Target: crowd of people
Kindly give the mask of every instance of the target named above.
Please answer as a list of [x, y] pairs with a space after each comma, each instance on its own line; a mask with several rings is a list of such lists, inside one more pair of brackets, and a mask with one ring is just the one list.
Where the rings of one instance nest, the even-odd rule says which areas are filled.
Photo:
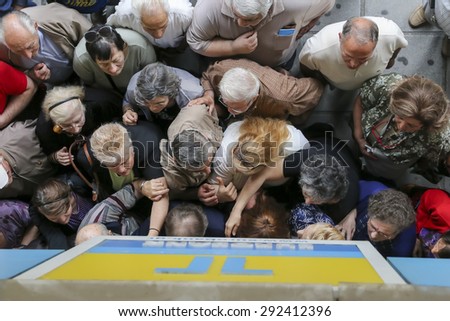
[[[422, 76], [388, 73], [401, 49], [409, 45], [397, 23], [382, 17], [354, 17], [324, 26], [306, 40], [306, 35], [335, 4], [334, 0], [125, 0], [82, 2], [58, 1], [35, 6], [31, 1], [9, 1], [10, 9], [2, 11], [0, 23], [0, 248], [41, 248], [68, 249], [98, 235], [295, 238], [327, 240], [367, 240], [384, 256], [450, 257], [450, 190], [438, 189], [437, 178], [450, 176], [450, 138], [449, 99], [440, 85]], [[322, 123], [305, 126], [317, 106], [326, 86], [343, 92], [354, 91], [352, 126], [353, 143], [339, 138], [331, 126]], [[412, 171], [427, 180], [427, 186], [404, 184], [404, 177]], [[427, 23], [414, 16], [429, 9], [428, 3], [413, 12], [409, 23], [415, 27]], [[292, 72], [297, 59], [301, 71]]]

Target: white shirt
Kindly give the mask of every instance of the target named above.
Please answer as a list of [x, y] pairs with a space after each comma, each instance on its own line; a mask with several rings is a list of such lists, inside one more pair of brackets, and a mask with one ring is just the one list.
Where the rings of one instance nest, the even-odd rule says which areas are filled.
[[[233, 159], [232, 155], [234, 147], [237, 145], [240, 134], [240, 127], [244, 121], [238, 121], [229, 125], [225, 131], [223, 139], [219, 148], [214, 158], [212, 172], [208, 179], [208, 183], [217, 184], [217, 177], [221, 177], [225, 185], [228, 185], [231, 181], [238, 190], [242, 189], [248, 177], [242, 173], [238, 172], [233, 166]], [[301, 149], [305, 149], [309, 148], [309, 142], [300, 130], [291, 125], [287, 125], [290, 134], [288, 139], [283, 145], [283, 151], [284, 153], [283, 158]]]
[[162, 38], [156, 39], [144, 30], [141, 24], [140, 15], [132, 6], [132, 0], [121, 0], [119, 4], [115, 7], [115, 13], [108, 17], [107, 24], [124, 27], [137, 31], [148, 39], [152, 45], [162, 48], [178, 47], [184, 39], [187, 30], [192, 21], [193, 9], [192, 5], [189, 0], [168, 0], [169, 5], [170, 7], [167, 27]]
[[343, 90], [351, 90], [360, 88], [365, 81], [382, 73], [385, 69], [395, 50], [406, 47], [408, 43], [403, 33], [396, 23], [383, 17], [364, 17], [372, 20], [378, 25], [379, 31], [379, 38], [372, 57], [364, 64], [354, 70], [348, 68], [343, 59], [341, 54], [339, 36], [345, 21], [340, 22], [325, 26], [316, 34], [307, 40], [300, 53], [299, 57], [300, 63], [312, 70], [318, 70], [334, 86]]

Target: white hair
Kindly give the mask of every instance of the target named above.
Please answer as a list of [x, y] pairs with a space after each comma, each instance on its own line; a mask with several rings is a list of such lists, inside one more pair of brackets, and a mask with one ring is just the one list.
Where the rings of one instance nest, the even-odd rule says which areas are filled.
[[1, 18], [0, 23], [0, 42], [4, 44], [5, 44], [4, 33], [6, 28], [10, 29], [10, 23], [14, 22], [18, 22], [20, 26], [21, 26], [32, 34], [34, 35], [38, 32], [37, 31], [35, 27], [35, 23], [31, 18], [30, 16], [25, 13], [21, 11], [13, 11]]
[[219, 84], [219, 91], [223, 98], [229, 101], [235, 102], [240, 101], [244, 101], [249, 102], [253, 99], [258, 95], [260, 86], [260, 82], [258, 78], [251, 72], [245, 69], [238, 67], [229, 70], [224, 74]]
[[156, 13], [160, 10], [162, 9], [165, 13], [169, 14], [170, 8], [168, 1], [169, 0], [133, 0], [131, 1], [133, 9], [137, 12], [139, 12], [139, 16], [141, 16], [141, 18], [143, 13], [144, 13], [148, 15], [152, 15]]
[[264, 17], [266, 17], [270, 8], [273, 4], [273, 0], [232, 0], [231, 3], [233, 9], [237, 11], [237, 13], [244, 17], [248, 17], [255, 16], [260, 14]]

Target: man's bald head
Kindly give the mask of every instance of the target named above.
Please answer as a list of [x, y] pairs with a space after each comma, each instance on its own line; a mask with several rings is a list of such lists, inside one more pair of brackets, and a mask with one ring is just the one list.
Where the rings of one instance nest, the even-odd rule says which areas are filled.
[[377, 44], [379, 31], [376, 23], [369, 19], [362, 17], [353, 17], [346, 21], [344, 25], [341, 33], [339, 33], [341, 55], [348, 68], [355, 69], [367, 62], [372, 56]]
[[100, 223], [93, 223], [85, 226], [78, 231], [75, 241], [75, 245], [78, 245], [88, 240], [97, 236], [106, 235], [111, 235], [111, 232], [107, 229], [105, 225]]

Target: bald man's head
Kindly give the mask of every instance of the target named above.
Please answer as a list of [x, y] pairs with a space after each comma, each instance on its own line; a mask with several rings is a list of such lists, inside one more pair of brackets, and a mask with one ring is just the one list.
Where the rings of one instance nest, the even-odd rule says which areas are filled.
[[106, 226], [100, 223], [93, 223], [85, 226], [78, 231], [75, 241], [75, 245], [78, 245], [88, 240], [97, 236], [106, 235], [112, 235], [111, 231], [106, 228]]
[[344, 25], [341, 33], [339, 34], [341, 54], [344, 61], [349, 69], [356, 69], [368, 61], [373, 55], [373, 53], [377, 44], [379, 31], [376, 23], [369, 19], [362, 17], [355, 17], [349, 19]]

